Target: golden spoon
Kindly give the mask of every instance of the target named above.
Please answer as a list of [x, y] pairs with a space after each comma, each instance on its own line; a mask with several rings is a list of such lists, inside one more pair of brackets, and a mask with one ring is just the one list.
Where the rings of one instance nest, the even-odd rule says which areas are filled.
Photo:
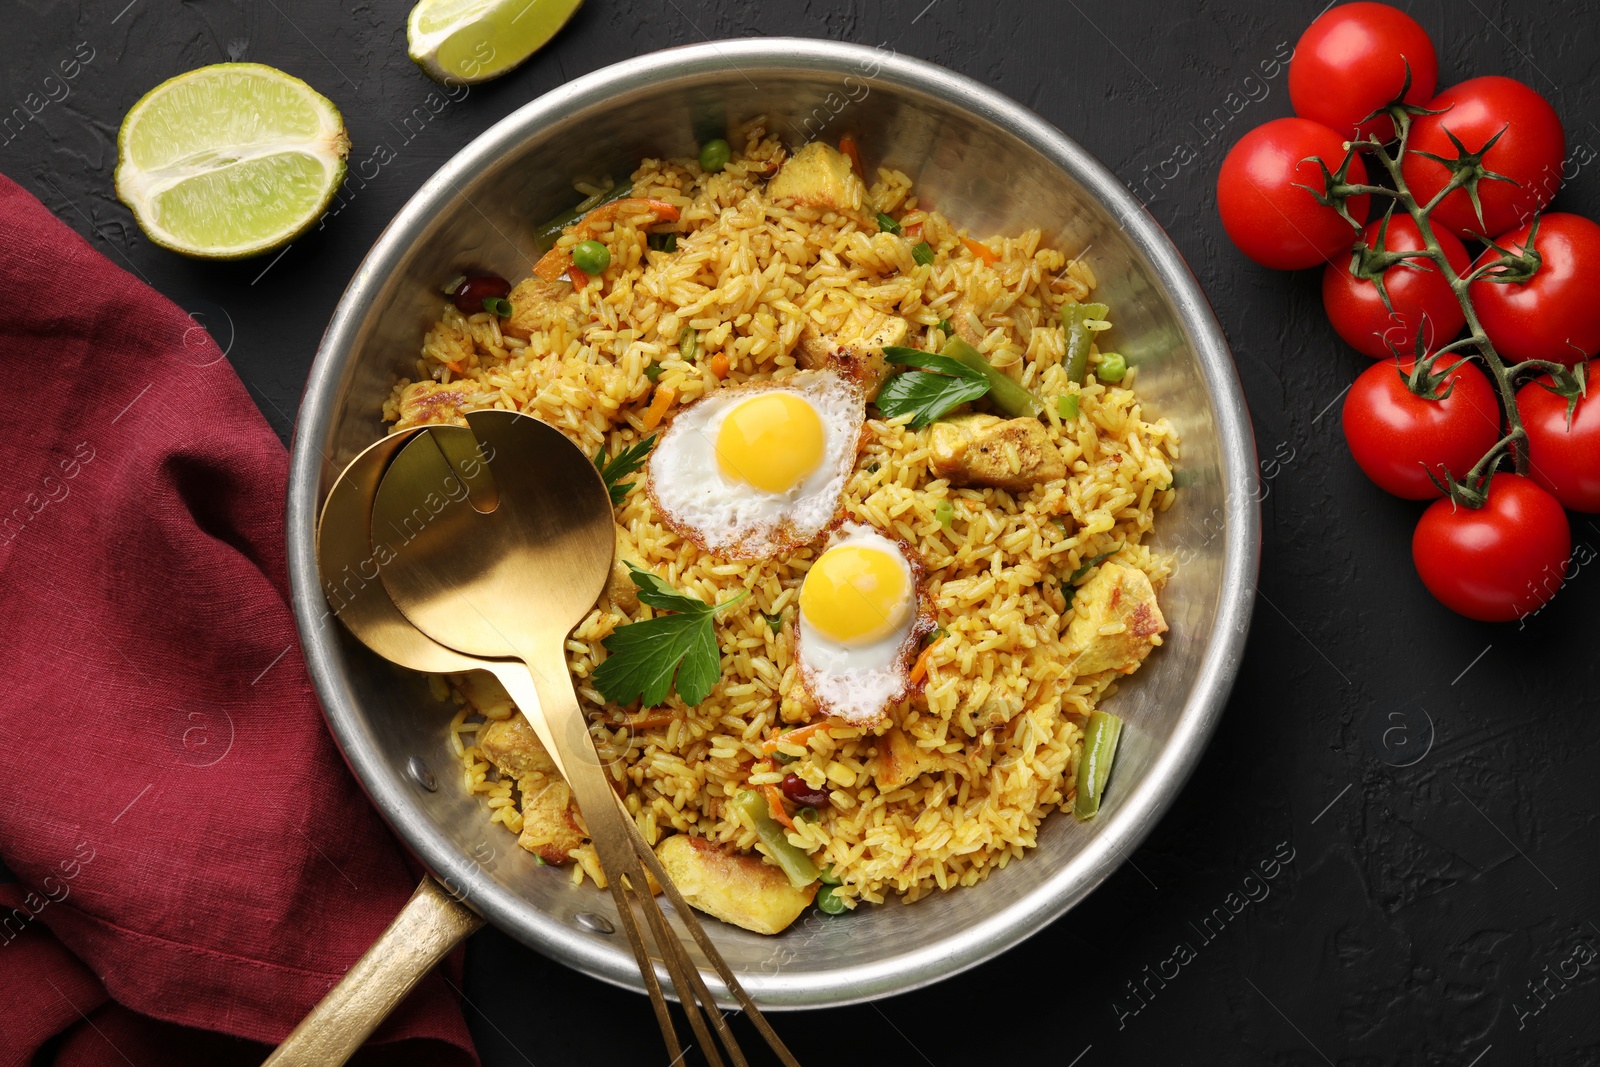
[[[370, 510], [383, 474], [394, 455], [420, 431], [412, 430], [396, 433], [368, 447], [345, 468], [325, 501], [319, 523], [317, 547], [319, 570], [330, 605], [348, 629], [373, 651], [398, 664], [435, 675], [485, 669], [498, 678], [519, 708], [537, 708], [537, 697], [524, 664], [473, 658], [441, 645], [421, 633], [397, 610], [377, 575], [381, 556], [374, 551], [371, 537]], [[408, 908], [422, 908], [436, 920], [448, 920], [455, 937], [430, 939], [434, 952], [429, 958], [414, 958], [415, 974], [374, 977], [358, 964], [350, 974], [362, 978], [358, 988], [348, 977], [305, 1019], [275, 1055], [273, 1063], [338, 1063], [350, 1055], [412, 985], [462, 938], [483, 924], [481, 918], [450, 895], [431, 878], [426, 879]], [[675, 1057], [680, 1051], [659, 979], [630, 910], [621, 916], [670, 1052]], [[494, 501], [492, 481], [485, 485], [487, 472], [473, 469], [478, 447], [468, 434], [469, 453], [449, 457], [478, 500]], [[373, 995], [403, 982], [403, 987], [386, 1001], [373, 1002]], [[358, 1001], [371, 1006], [366, 1018], [352, 1005]], [[394, 958], [392, 948], [371, 962]], [[327, 1045], [337, 1039], [342, 1055]], [[307, 1045], [303, 1060], [293, 1050]]]
[[[435, 427], [403, 448], [383, 478], [372, 510], [373, 548], [388, 557], [379, 571], [394, 603], [424, 634], [472, 656], [519, 658], [531, 670], [550, 743], [556, 746], [604, 866], [614, 865], [611, 886], [639, 887], [630, 898], [643, 907], [689, 1018], [711, 1063], [721, 1063], [693, 1003], [703, 1004], [733, 1062], [745, 1060], [682, 943], [672, 934], [638, 870], [641, 859], [667, 892], [685, 925], [768, 1042], [787, 1065], [796, 1062], [742, 988], [620, 806], [600, 765], [565, 661], [566, 635], [592, 609], [609, 573], [614, 545], [613, 514], [608, 492], [590, 459], [557, 430], [535, 419], [505, 411], [477, 411], [466, 416], [471, 429]], [[487, 514], [470, 505], [464, 494], [445, 491], [453, 475], [446, 453], [459, 455], [458, 445], [441, 450], [433, 438], [471, 433], [486, 450], [499, 505]]]

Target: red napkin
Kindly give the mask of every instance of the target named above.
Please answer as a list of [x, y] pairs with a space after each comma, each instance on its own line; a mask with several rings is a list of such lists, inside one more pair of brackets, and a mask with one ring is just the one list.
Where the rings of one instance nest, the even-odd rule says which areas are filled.
[[[100, 255], [20, 187], [0, 176], [0, 353], [12, 371], [0, 408], [0, 751], [0, 857], [19, 881], [0, 886], [0, 1065], [52, 1062], [70, 1064], [258, 1063], [384, 929], [417, 884], [406, 857], [354, 782], [329, 739], [304, 667], [288, 603], [282, 529], [287, 456], [214, 342], [180, 309]], [[471, 1065], [477, 1061], [452, 988], [435, 972], [390, 1018], [356, 1062]]]

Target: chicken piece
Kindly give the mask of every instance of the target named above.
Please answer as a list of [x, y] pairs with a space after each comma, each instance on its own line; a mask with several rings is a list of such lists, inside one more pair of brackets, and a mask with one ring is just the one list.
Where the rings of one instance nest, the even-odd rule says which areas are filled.
[[475, 710], [487, 719], [495, 721], [507, 719], [515, 714], [514, 705], [512, 699], [497, 678], [487, 671], [478, 670], [451, 677], [458, 689]]
[[941, 754], [920, 748], [898, 727], [892, 727], [880, 740], [871, 770], [881, 792], [887, 793], [912, 783], [923, 773], [935, 773], [944, 770], [945, 762]]
[[868, 397], [875, 396], [889, 372], [890, 366], [882, 350], [886, 347], [902, 345], [908, 336], [909, 327], [905, 319], [894, 315], [875, 315], [868, 329], [859, 329], [854, 319], [848, 321], [838, 333], [826, 334], [809, 321], [802, 331], [797, 348], [797, 362], [806, 369], [833, 369], [859, 382]]
[[629, 564], [642, 569], [647, 569], [631, 534], [619, 524], [615, 524], [615, 548], [611, 572], [601, 596], [616, 610], [626, 613], [632, 613], [638, 609], [640, 602], [637, 595], [637, 588], [631, 578]]
[[479, 384], [471, 380], [458, 380], [446, 383], [425, 379], [408, 385], [402, 392], [399, 403], [400, 413], [393, 430], [398, 431], [422, 425], [443, 424], [466, 425], [462, 412], [472, 409], [468, 399], [481, 391]]
[[1153, 647], [1161, 643], [1160, 636], [1167, 628], [1148, 576], [1141, 569], [1107, 561], [1101, 565], [1095, 576], [1077, 590], [1074, 600], [1074, 616], [1066, 634], [1066, 643], [1074, 653], [1073, 668], [1079, 676], [1110, 670], [1130, 674], [1138, 668]]
[[817, 883], [796, 889], [782, 870], [754, 856], [731, 853], [706, 839], [679, 834], [666, 838], [655, 849], [662, 866], [690, 905], [723, 921], [760, 934], [775, 935], [791, 924], [812, 902], [818, 890]]
[[774, 200], [791, 199], [797, 204], [803, 204], [860, 215], [866, 202], [867, 190], [862, 179], [855, 174], [849, 157], [820, 141], [814, 141], [807, 144], [786, 161], [767, 186], [767, 195]]
[[1020, 493], [1047, 481], [1066, 477], [1066, 464], [1041, 422], [1035, 418], [1003, 419], [994, 415], [976, 413], [934, 423], [930, 428], [931, 466], [934, 474], [959, 486], [989, 486]]
[[486, 756], [503, 774], [516, 780], [521, 794], [522, 831], [517, 844], [551, 864], [559, 865], [569, 861], [571, 852], [585, 842], [586, 836], [577, 819], [569, 788], [558, 772], [541, 742], [524, 717], [518, 716], [490, 723], [479, 732], [478, 744]]
[[979, 731], [1006, 726], [1022, 709], [1024, 701], [1022, 694], [998, 689], [991, 689], [987, 696], [971, 710], [975, 726]]
[[570, 318], [562, 300], [573, 291], [571, 284], [563, 281], [547, 281], [537, 276], [531, 276], [514, 287], [508, 298], [512, 308], [512, 315], [501, 324], [502, 333], [525, 340], [534, 333], [548, 330], [555, 321]]

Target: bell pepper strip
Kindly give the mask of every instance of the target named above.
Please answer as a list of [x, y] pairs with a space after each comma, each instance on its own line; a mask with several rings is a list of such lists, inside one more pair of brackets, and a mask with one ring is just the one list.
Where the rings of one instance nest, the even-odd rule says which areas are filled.
[[788, 841], [783, 827], [770, 816], [766, 799], [755, 790], [745, 790], [734, 798], [733, 805], [752, 825], [767, 853], [784, 871], [796, 888], [803, 888], [818, 880], [819, 871], [808, 855]]
[[1078, 385], [1084, 385], [1087, 376], [1089, 351], [1094, 339], [1094, 333], [1086, 325], [1089, 320], [1102, 320], [1110, 312], [1107, 305], [1098, 303], [1086, 304], [1073, 303], [1062, 306], [1061, 320], [1065, 337], [1065, 366], [1069, 380]]
[[1075, 817], [1080, 820], [1092, 818], [1098, 812], [1111, 771], [1122, 724], [1118, 717], [1096, 709], [1091, 715], [1086, 725], [1077, 771], [1076, 792], [1073, 807]]
[[767, 740], [762, 743], [762, 752], [767, 755], [771, 755], [777, 752], [781, 743], [790, 743], [803, 746], [813, 735], [826, 729], [831, 724], [825, 720], [809, 724]]
[[992, 266], [1000, 259], [999, 255], [982, 243], [962, 236], [961, 241], [966, 248], [986, 264]]
[[[677, 221], [681, 215], [677, 206], [662, 200], [631, 197], [603, 204], [590, 211], [574, 224], [567, 232], [577, 236], [580, 240], [589, 238], [596, 227], [624, 215], [645, 214], [651, 216], [650, 222]], [[555, 282], [572, 267], [570, 250], [558, 244], [543, 255], [531, 272], [545, 281]]]
[[864, 170], [861, 161], [857, 141], [854, 135], [850, 133], [846, 133], [839, 138], [839, 150], [850, 159], [854, 172], [864, 181], [866, 180]]
[[642, 421], [645, 429], [653, 429], [660, 423], [666, 412], [675, 398], [675, 393], [673, 389], [667, 386], [658, 386], [651, 403], [644, 414]]
[[589, 276], [574, 264], [568, 266], [566, 272], [575, 290], [580, 290], [586, 287], [589, 281]]
[[763, 792], [767, 802], [769, 815], [781, 824], [790, 829], [795, 829], [793, 821], [786, 811], [781, 790], [775, 785], [769, 784], [763, 787]]
[[1007, 415], [1013, 417], [1038, 417], [1044, 410], [1043, 402], [1028, 390], [1004, 373], [991, 365], [977, 349], [960, 338], [951, 338], [939, 353], [984, 374], [990, 385], [989, 398]]
[[632, 181], [624, 181], [603, 192], [588, 197], [573, 208], [546, 221], [534, 231], [534, 247], [542, 253], [547, 251], [556, 244], [564, 231], [594, 209], [609, 202], [622, 199], [631, 195]]

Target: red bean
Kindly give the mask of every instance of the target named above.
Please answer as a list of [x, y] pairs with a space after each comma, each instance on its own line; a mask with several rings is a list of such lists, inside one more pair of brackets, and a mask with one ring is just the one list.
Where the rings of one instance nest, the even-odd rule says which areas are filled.
[[509, 282], [500, 276], [491, 274], [469, 275], [458, 287], [453, 297], [456, 307], [464, 314], [469, 315], [484, 311], [484, 300], [492, 298], [504, 298], [508, 296], [512, 288]]
[[828, 804], [828, 792], [824, 789], [813, 789], [801, 777], [794, 773], [790, 773], [782, 781], [780, 789], [787, 798], [803, 807], [819, 808]]

